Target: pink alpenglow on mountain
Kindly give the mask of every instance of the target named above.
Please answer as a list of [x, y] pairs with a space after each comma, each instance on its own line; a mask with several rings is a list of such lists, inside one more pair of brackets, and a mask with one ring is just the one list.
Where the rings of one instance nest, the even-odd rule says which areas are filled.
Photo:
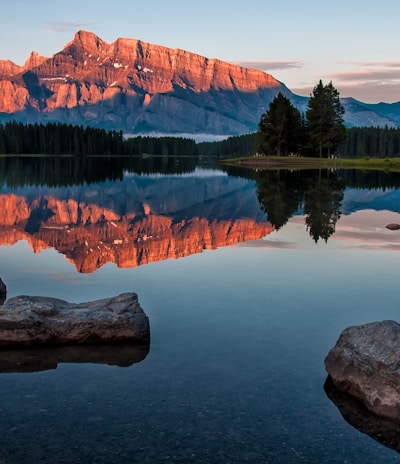
[[[44, 57], [33, 51], [22, 67], [8, 60], [0, 61], [0, 122], [15, 120], [25, 123], [44, 122], [57, 122], [121, 130], [128, 134], [156, 133], [173, 134], [204, 134], [237, 135], [256, 131], [261, 116], [269, 107], [270, 102], [280, 92], [287, 96], [301, 111], [305, 112], [308, 99], [294, 94], [282, 83], [269, 74], [260, 70], [246, 68], [213, 58], [209, 58], [180, 49], [173, 49], [133, 39], [121, 38], [109, 44], [91, 32], [79, 31], [63, 49], [51, 57]], [[347, 97], [342, 102], [345, 108], [345, 121], [348, 126], [381, 126], [396, 127], [400, 125], [400, 103], [369, 105]]]
[[54, 121], [87, 124], [130, 131], [202, 132], [213, 133], [242, 133], [256, 128], [261, 113], [265, 111], [270, 100], [280, 91], [289, 92], [286, 87], [270, 75], [259, 70], [249, 69], [215, 59], [211, 59], [179, 49], [172, 49], [134, 39], [119, 38], [110, 45], [91, 32], [79, 31], [61, 51], [49, 58], [43, 57], [33, 52], [21, 68], [10, 61], [0, 61], [0, 113], [15, 114], [19, 119], [27, 121], [33, 116], [39, 121]]

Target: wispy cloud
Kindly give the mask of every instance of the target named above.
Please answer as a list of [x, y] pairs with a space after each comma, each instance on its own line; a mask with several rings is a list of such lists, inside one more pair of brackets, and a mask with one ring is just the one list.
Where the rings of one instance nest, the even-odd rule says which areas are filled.
[[380, 67], [389, 68], [394, 67], [400, 69], [400, 61], [388, 61], [384, 62], [359, 62], [353, 63], [357, 66], [362, 67], [369, 67], [382, 68]]
[[390, 81], [388, 82], [396, 81], [400, 81], [400, 65], [397, 67], [369, 69], [352, 70], [345, 72], [336, 73], [329, 76], [332, 79], [340, 81], [353, 82], [355, 81], [360, 82], [365, 82]]
[[262, 61], [237, 61], [233, 63], [241, 66], [252, 69], [258, 69], [264, 71], [268, 71], [280, 69], [286, 69], [299, 68], [303, 67], [303, 63], [300, 61], [269, 61], [266, 60]]
[[47, 22], [48, 31], [54, 33], [61, 33], [66, 32], [75, 31], [86, 28], [90, 28], [94, 26], [94, 23], [84, 23], [74, 20], [68, 21], [57, 21]]
[[[395, 102], [400, 101], [400, 61], [394, 61], [392, 62], [363, 62], [339, 63], [338, 66], [348, 68], [342, 71], [330, 73], [321, 77], [324, 82], [332, 81], [342, 97], [352, 97], [365, 102], [374, 103], [383, 101], [388, 102]], [[314, 86], [304, 83], [304, 86], [301, 85], [289, 87], [293, 92], [299, 95], [309, 96], [312, 92]]]
[[364, 101], [400, 101], [400, 62], [360, 62], [354, 64], [353, 68], [346, 71], [335, 73], [325, 77], [333, 80], [343, 96], [352, 96]]

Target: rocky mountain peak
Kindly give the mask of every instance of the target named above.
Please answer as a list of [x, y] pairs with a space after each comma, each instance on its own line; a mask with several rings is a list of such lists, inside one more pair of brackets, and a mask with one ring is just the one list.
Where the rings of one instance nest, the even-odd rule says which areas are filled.
[[97, 54], [105, 48], [107, 44], [100, 38], [94, 33], [82, 30], [75, 33], [73, 40], [64, 47], [63, 52], [67, 50], [72, 46], [78, 47], [89, 53]]
[[173, 49], [128, 38], [120, 38], [109, 44], [90, 31], [79, 30], [64, 48], [50, 58], [45, 58], [33, 51], [22, 69], [9, 62], [0, 62], [0, 94], [4, 96], [0, 101], [0, 120], [5, 120], [7, 116], [32, 122], [49, 120], [102, 127], [108, 129], [124, 130], [129, 133], [158, 131], [167, 133], [196, 132], [236, 134], [246, 132], [257, 127], [259, 117], [273, 97], [280, 91], [291, 93], [284, 86], [270, 75], [258, 70], [251, 70], [215, 59], [211, 59], [179, 49]]
[[21, 67], [10, 60], [0, 60], [0, 78], [10, 76], [17, 74], [21, 71]]
[[32, 51], [30, 55], [26, 61], [25, 62], [23, 68], [27, 70], [31, 70], [31, 69], [41, 65], [42, 63], [48, 59], [48, 57], [42, 56], [37, 53], [38, 52]]

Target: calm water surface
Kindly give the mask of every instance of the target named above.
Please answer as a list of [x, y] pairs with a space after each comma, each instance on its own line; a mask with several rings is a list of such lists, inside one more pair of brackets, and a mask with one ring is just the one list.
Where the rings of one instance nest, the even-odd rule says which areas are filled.
[[307, 228], [306, 197], [314, 198], [308, 189], [301, 189], [302, 207], [292, 202], [293, 212], [272, 229], [271, 220], [278, 214], [264, 198], [274, 180], [233, 176], [221, 171], [196, 169], [177, 175], [127, 173], [118, 179], [48, 185], [7, 177], [7, 165], [1, 190], [0, 275], [8, 286], [8, 297], [20, 294], [44, 295], [80, 302], [135, 291], [151, 322], [151, 344], [147, 357], [127, 367], [98, 363], [60, 362], [55, 370], [0, 373], [0, 463], [300, 463], [400, 463], [400, 455], [349, 424], [323, 390], [326, 377], [323, 360], [345, 326], [399, 317], [398, 290], [400, 231], [390, 231], [384, 227], [390, 222], [400, 223], [398, 178], [392, 177], [389, 185], [356, 186], [354, 179], [333, 190], [333, 232], [317, 234], [315, 224]]

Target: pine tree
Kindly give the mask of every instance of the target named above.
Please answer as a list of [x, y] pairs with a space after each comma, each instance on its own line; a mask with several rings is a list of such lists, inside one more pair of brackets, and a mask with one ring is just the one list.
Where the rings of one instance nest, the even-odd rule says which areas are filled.
[[292, 152], [298, 152], [301, 144], [302, 134], [302, 121], [300, 112], [293, 105], [289, 99], [280, 92], [278, 94], [270, 104], [269, 109], [261, 117], [258, 130], [256, 148], [258, 152], [265, 154], [287, 155]]
[[320, 157], [328, 157], [335, 152], [339, 145], [344, 142], [346, 136], [343, 121], [344, 109], [340, 102], [338, 90], [333, 86], [332, 82], [326, 85], [320, 80], [313, 90], [308, 103], [308, 109], [306, 113], [307, 125], [307, 132], [312, 150]]

